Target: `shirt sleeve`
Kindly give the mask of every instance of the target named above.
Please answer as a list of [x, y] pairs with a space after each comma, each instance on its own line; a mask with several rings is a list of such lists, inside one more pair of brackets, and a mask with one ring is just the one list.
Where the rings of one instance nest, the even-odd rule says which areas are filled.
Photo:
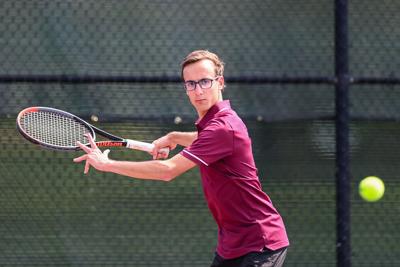
[[233, 150], [233, 131], [229, 125], [225, 125], [221, 122], [212, 123], [199, 133], [198, 138], [188, 147], [184, 149], [180, 154], [200, 165], [204, 165], [207, 166], [232, 154]]

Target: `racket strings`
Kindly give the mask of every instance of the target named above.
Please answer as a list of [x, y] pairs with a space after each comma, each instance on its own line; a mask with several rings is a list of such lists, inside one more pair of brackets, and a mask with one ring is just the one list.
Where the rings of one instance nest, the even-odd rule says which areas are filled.
[[34, 139], [52, 145], [66, 147], [76, 147], [76, 142], [79, 141], [84, 144], [88, 143], [88, 141], [84, 134], [92, 132], [86, 126], [71, 118], [50, 112], [42, 112], [30, 112], [26, 114], [21, 118], [20, 123], [25, 132]]

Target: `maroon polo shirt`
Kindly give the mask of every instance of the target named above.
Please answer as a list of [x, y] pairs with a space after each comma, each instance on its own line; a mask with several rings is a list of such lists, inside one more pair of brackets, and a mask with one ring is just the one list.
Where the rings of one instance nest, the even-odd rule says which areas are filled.
[[289, 243], [282, 218], [273, 205], [269, 197], [262, 190], [254, 160], [251, 145], [251, 141], [245, 124], [231, 108], [229, 101], [221, 101], [212, 107], [200, 121], [196, 122], [199, 137], [189, 146], [182, 150], [181, 155], [195, 162], [200, 169], [204, 193], [210, 210], [218, 225], [218, 238], [217, 253], [225, 259], [235, 258], [251, 252], [260, 251], [266, 248], [274, 250], [288, 246]]

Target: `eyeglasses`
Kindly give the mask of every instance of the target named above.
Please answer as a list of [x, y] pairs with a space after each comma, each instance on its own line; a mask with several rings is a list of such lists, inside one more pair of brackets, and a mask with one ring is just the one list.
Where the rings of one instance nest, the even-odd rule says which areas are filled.
[[212, 87], [213, 81], [214, 81], [220, 78], [222, 76], [218, 76], [213, 79], [207, 78], [202, 79], [198, 81], [193, 81], [191, 80], [184, 82], [184, 86], [187, 91], [194, 91], [196, 88], [197, 84], [199, 85], [201, 89], [208, 89]]

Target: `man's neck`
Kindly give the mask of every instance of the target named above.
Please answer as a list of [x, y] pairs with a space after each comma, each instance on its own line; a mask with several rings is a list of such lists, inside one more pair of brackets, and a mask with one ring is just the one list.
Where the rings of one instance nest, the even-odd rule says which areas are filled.
[[[203, 112], [199, 112], [198, 110], [198, 121], [200, 121], [207, 113], [210, 109], [207, 110]], [[222, 96], [222, 94], [219, 99], [212, 107], [216, 105], [218, 103], [223, 101]]]

